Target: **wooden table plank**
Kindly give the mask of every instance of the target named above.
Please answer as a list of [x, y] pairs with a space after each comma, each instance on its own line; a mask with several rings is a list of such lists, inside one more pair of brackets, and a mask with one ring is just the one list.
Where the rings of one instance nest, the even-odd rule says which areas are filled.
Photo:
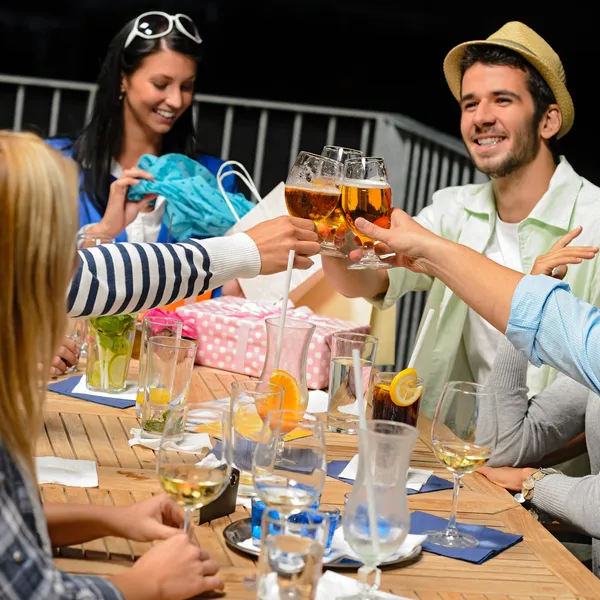
[[[401, 567], [384, 569], [381, 590], [416, 600], [569, 600], [600, 597], [600, 582], [543, 527], [506, 492], [476, 473], [464, 477], [459, 499], [458, 520], [524, 535], [524, 540], [481, 565], [477, 565], [424, 552], [414, 561]], [[128, 446], [129, 431], [139, 425], [133, 409], [117, 409], [50, 393], [45, 412], [45, 430], [38, 442], [38, 455], [50, 455], [97, 460], [100, 487], [87, 490], [47, 485], [41, 486], [44, 501], [105, 504], [126, 504], [144, 499], [161, 490], [156, 477], [156, 459], [154, 451], [141, 446]], [[108, 538], [61, 551], [55, 560], [58, 566], [74, 573], [90, 573], [106, 576], [121, 572], [152, 545]], [[229, 523], [248, 516], [248, 510], [240, 506], [233, 514], [194, 529], [195, 538], [222, 566], [221, 575], [227, 583], [225, 597], [241, 600], [255, 598], [255, 593], [244, 589], [243, 578], [256, 572], [253, 558], [231, 550], [225, 543], [222, 532]], [[226, 397], [232, 381], [247, 377], [197, 366], [192, 379], [190, 399], [201, 402]], [[436, 475], [451, 481], [451, 474], [438, 463], [431, 450], [430, 421], [421, 418], [419, 435], [411, 459], [411, 466], [433, 470]], [[452, 490], [408, 496], [410, 510], [420, 510], [448, 518]], [[349, 460], [357, 451], [356, 436], [326, 433], [328, 460]], [[321, 501], [343, 508], [344, 494], [351, 490], [351, 485], [328, 477]], [[355, 571], [339, 571], [354, 578]]]

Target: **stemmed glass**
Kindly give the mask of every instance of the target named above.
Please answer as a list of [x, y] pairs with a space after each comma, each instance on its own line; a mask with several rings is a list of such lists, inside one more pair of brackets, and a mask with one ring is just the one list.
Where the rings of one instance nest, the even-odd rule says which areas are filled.
[[459, 491], [463, 475], [470, 473], [485, 465], [491, 457], [496, 445], [497, 435], [497, 420], [495, 415], [498, 390], [492, 387], [469, 382], [454, 381], [446, 383], [443, 389], [435, 411], [432, 427], [432, 446], [437, 459], [454, 474], [454, 491], [450, 518], [445, 531], [426, 531], [429, 543], [449, 548], [472, 548], [478, 546], [479, 542], [475, 537], [461, 532], [457, 529], [456, 518]]
[[[318, 226], [321, 221], [329, 216], [339, 204], [341, 189], [342, 165], [339, 161], [309, 152], [301, 151], [298, 155], [288, 175], [285, 186], [285, 197], [288, 213], [292, 216], [310, 219]], [[321, 253], [329, 248], [321, 238]]]
[[[257, 494], [267, 506], [278, 510], [284, 519], [295, 513], [303, 511], [319, 500], [326, 478], [326, 447], [323, 422], [307, 412], [281, 409], [269, 412], [259, 437], [253, 460], [253, 474], [254, 484]], [[299, 430], [306, 435], [287, 444], [283, 443], [284, 436], [295, 430]]]
[[237, 494], [250, 497], [256, 494], [254, 487], [252, 472], [252, 459], [259, 435], [264, 425], [264, 420], [269, 412], [282, 407], [284, 388], [268, 381], [244, 380], [232, 382], [230, 396], [231, 404], [234, 462], [240, 473], [240, 483]]
[[347, 269], [375, 269], [390, 268], [390, 264], [380, 260], [374, 249], [375, 241], [365, 236], [359, 232], [355, 225], [355, 220], [361, 217], [385, 229], [389, 229], [392, 209], [392, 195], [384, 159], [376, 157], [349, 158], [344, 165], [344, 174], [342, 184], [341, 206], [348, 226], [361, 240], [363, 251], [363, 256], [359, 262], [349, 265]]
[[[221, 409], [207, 408], [202, 403], [185, 403], [172, 406], [166, 421], [157, 457], [157, 469], [159, 481], [166, 492], [179, 504], [184, 507], [185, 513], [183, 530], [188, 533], [194, 511], [212, 502], [219, 497], [229, 483], [232, 467], [231, 422], [229, 412]], [[212, 437], [211, 441], [212, 449], [205, 448], [198, 454], [186, 454], [181, 452], [176, 442], [181, 441], [186, 431], [195, 431], [199, 423], [210, 424], [210, 429], [217, 433], [219, 438]]]
[[[339, 600], [363, 600], [376, 598], [376, 591], [379, 586], [381, 573], [378, 565], [389, 559], [398, 551], [410, 530], [410, 518], [407, 501], [406, 480], [411, 453], [418, 434], [417, 428], [402, 423], [380, 420], [368, 420], [366, 429], [359, 428], [359, 463], [356, 479], [345, 505], [342, 523], [345, 540], [363, 563], [358, 572], [361, 589], [358, 594]], [[373, 583], [367, 582], [373, 574]]]
[[[338, 202], [332, 213], [328, 216], [316, 223], [319, 234], [323, 240], [321, 243], [321, 254], [329, 256], [344, 258], [348, 256], [337, 247], [342, 246], [344, 242], [344, 236], [339, 235], [346, 232], [346, 224], [340, 201]], [[348, 158], [356, 158], [364, 156], [363, 152], [359, 150], [342, 146], [330, 145], [325, 145], [320, 155], [339, 161], [343, 166]]]

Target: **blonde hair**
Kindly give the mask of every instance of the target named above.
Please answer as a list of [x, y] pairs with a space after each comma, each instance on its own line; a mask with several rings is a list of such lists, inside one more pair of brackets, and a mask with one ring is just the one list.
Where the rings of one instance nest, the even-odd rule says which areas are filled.
[[0, 289], [0, 440], [15, 459], [22, 459], [34, 475], [33, 460], [36, 442], [41, 431], [46, 382], [54, 355], [66, 330], [66, 296], [68, 284], [73, 274], [78, 218], [76, 199], [78, 180], [75, 162], [65, 158], [34, 134], [0, 131], [0, 268], [2, 273]]

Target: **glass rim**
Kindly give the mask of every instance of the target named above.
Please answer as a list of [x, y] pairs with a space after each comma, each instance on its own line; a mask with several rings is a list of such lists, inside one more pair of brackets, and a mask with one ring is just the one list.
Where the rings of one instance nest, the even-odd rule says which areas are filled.
[[369, 434], [388, 438], [389, 433], [384, 433], [374, 430], [370, 425], [384, 424], [391, 429], [395, 429], [399, 431], [403, 431], [417, 434], [417, 438], [419, 434], [419, 430], [417, 427], [400, 422], [381, 419], [369, 419], [366, 423], [367, 427], [365, 428], [359, 425], [358, 430], [360, 432], [367, 432]]
[[361, 154], [361, 156], [355, 158], [361, 158], [365, 156], [364, 152], [360, 149], [343, 146], [336, 145], [332, 144], [325, 144], [322, 151], [326, 149], [336, 149], [354, 152], [357, 152]]
[[[250, 379], [246, 380], [237, 380], [232, 383], [230, 388], [246, 392], [250, 395], [255, 394], [263, 394], [284, 392], [285, 390], [281, 385], [273, 383], [267, 380], [257, 380]], [[271, 392], [268, 391], [250, 390], [239, 387], [242, 385], [249, 385], [249, 384], [257, 386], [260, 385], [266, 385], [272, 388]]]
[[[304, 528], [319, 528], [324, 527], [323, 516], [317, 509], [306, 508], [295, 514], [309, 514], [321, 520], [319, 522], [305, 523], [296, 523], [300, 525]], [[281, 514], [276, 507], [265, 506], [261, 520], [268, 520], [270, 523], [275, 524], [279, 523], [286, 526], [291, 523], [288, 519], [278, 516], [277, 518], [269, 516], [269, 513], [275, 512], [279, 515]], [[292, 520], [291, 525], [296, 525]]]
[[[371, 342], [371, 343], [380, 341], [378, 337], [369, 334], [358, 332], [336, 332], [332, 334], [332, 339], [342, 339], [348, 341], [358, 341], [361, 339]], [[353, 338], [359, 338], [357, 339], [351, 339]]]
[[319, 505], [318, 509], [314, 509], [318, 512], [328, 512], [330, 511], [339, 514], [341, 514], [341, 509], [337, 506], [332, 504], [322, 503], [324, 504], [319, 504]]
[[[147, 341], [148, 347], [152, 344], [153, 346], [178, 350], [188, 350], [197, 348], [197, 342], [186, 338], [178, 338], [170, 336], [156, 335], [154, 336], [150, 336]], [[160, 342], [160, 340], [168, 340], [175, 341], [177, 344]]]
[[357, 162], [355, 163], [362, 162], [368, 162], [379, 163], [385, 165], [385, 160], [383, 157], [369, 156], [364, 155], [360, 157], [354, 157], [346, 159], [344, 163], [345, 167], [348, 163]]
[[[316, 325], [308, 321], [304, 321], [299, 319], [289, 318], [286, 317], [284, 327], [288, 327], [290, 322], [293, 324], [289, 327], [292, 329], [299, 329], [297, 330], [306, 329], [315, 329]], [[269, 317], [265, 319], [265, 322], [279, 327], [281, 319], [279, 315], [276, 317]]]
[[[391, 380], [401, 371], [377, 371], [374, 375], [374, 380], [378, 377], [388, 378]], [[417, 385], [423, 385], [424, 381], [422, 377], [417, 376]]]
[[306, 157], [315, 158], [327, 162], [336, 163], [342, 166], [342, 163], [335, 159], [315, 153], [307, 151], [300, 151], [297, 156], [296, 161], [301, 155]]
[[162, 315], [144, 315], [142, 318], [142, 324], [145, 322], [149, 322], [151, 323], [159, 321], [166, 322], [170, 322], [183, 325], [183, 322], [179, 319], [175, 317], [166, 316]]

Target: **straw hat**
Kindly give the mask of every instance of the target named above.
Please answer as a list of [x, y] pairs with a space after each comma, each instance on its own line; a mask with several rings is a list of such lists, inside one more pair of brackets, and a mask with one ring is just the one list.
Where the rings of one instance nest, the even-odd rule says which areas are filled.
[[452, 93], [456, 99], [460, 101], [462, 76], [460, 69], [460, 61], [467, 47], [473, 45], [487, 45], [500, 46], [517, 52], [536, 68], [553, 92], [562, 114], [562, 126], [556, 138], [561, 138], [571, 129], [574, 118], [574, 107], [572, 99], [566, 87], [566, 75], [560, 58], [547, 42], [533, 30], [522, 23], [514, 21], [507, 23], [485, 40], [470, 41], [458, 45], [447, 54], [443, 66], [446, 79]]

